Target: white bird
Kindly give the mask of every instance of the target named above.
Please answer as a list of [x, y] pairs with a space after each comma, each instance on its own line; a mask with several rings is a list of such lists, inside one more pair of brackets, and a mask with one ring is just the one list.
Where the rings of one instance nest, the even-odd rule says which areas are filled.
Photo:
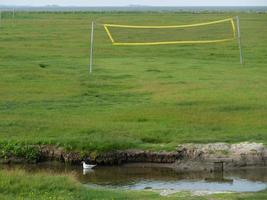
[[97, 165], [93, 165], [87, 164], [83, 161], [82, 160], [83, 168], [84, 169], [91, 169], [95, 167]]

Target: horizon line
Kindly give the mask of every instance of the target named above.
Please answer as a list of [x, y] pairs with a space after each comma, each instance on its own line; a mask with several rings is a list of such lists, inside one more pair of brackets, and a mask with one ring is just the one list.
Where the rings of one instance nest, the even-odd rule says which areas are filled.
[[154, 5], [130, 5], [132, 4], [128, 5], [119, 6], [115, 5], [114, 6], [110, 5], [97, 5], [93, 6], [73, 5], [60, 5], [56, 4], [38, 5], [40, 6], [34, 5], [14, 5], [0, 4], [0, 8], [1, 6], [8, 7], [88, 7], [86, 8], [95, 7], [267, 7], [267, 5], [241, 5], [243, 6], [235, 5], [193, 5], [195, 6], [189, 5], [170, 5], [166, 6]]

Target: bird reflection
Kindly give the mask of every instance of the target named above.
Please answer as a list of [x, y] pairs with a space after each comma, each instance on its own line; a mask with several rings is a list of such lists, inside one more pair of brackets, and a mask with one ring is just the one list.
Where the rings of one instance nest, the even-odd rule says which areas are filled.
[[83, 169], [83, 175], [84, 175], [94, 172], [94, 170], [92, 169]]

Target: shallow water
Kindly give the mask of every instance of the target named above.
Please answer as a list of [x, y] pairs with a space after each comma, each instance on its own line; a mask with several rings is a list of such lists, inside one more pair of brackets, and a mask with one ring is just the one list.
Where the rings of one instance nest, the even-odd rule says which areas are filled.
[[2, 165], [0, 169], [6, 169], [10, 170], [17, 169], [23, 169], [30, 173], [44, 172], [52, 175], [57, 174], [73, 175], [83, 184], [89, 187], [104, 187], [117, 189], [138, 190], [150, 189], [157, 190], [191, 191], [227, 192], [255, 192], [267, 189], [267, 169], [263, 168], [239, 170], [221, 173], [179, 173], [171, 169], [165, 168], [158, 168], [145, 166], [107, 167], [97, 167], [92, 170], [83, 170], [81, 166], [71, 166], [58, 163], [42, 163], [44, 164], [32, 165]]

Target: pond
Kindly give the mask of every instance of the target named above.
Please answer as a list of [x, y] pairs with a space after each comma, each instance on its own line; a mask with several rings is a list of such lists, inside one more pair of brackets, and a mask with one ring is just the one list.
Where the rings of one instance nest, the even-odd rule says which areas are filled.
[[30, 173], [45, 172], [52, 175], [57, 174], [70, 174], [75, 176], [80, 182], [88, 187], [104, 187], [112, 189], [141, 190], [171, 190], [176, 192], [183, 191], [199, 192], [203, 191], [208, 192], [255, 192], [263, 190], [267, 188], [267, 168], [245, 169], [219, 173], [210, 173], [206, 172], [194, 173], [193, 172], [181, 173], [177, 172], [173, 169], [143, 165], [134, 165], [106, 167], [98, 166], [92, 170], [83, 170], [81, 166], [74, 166], [66, 165], [54, 162], [46, 163], [32, 165], [1, 165], [1, 169], [6, 169], [10, 170], [15, 169], [23, 169]]

